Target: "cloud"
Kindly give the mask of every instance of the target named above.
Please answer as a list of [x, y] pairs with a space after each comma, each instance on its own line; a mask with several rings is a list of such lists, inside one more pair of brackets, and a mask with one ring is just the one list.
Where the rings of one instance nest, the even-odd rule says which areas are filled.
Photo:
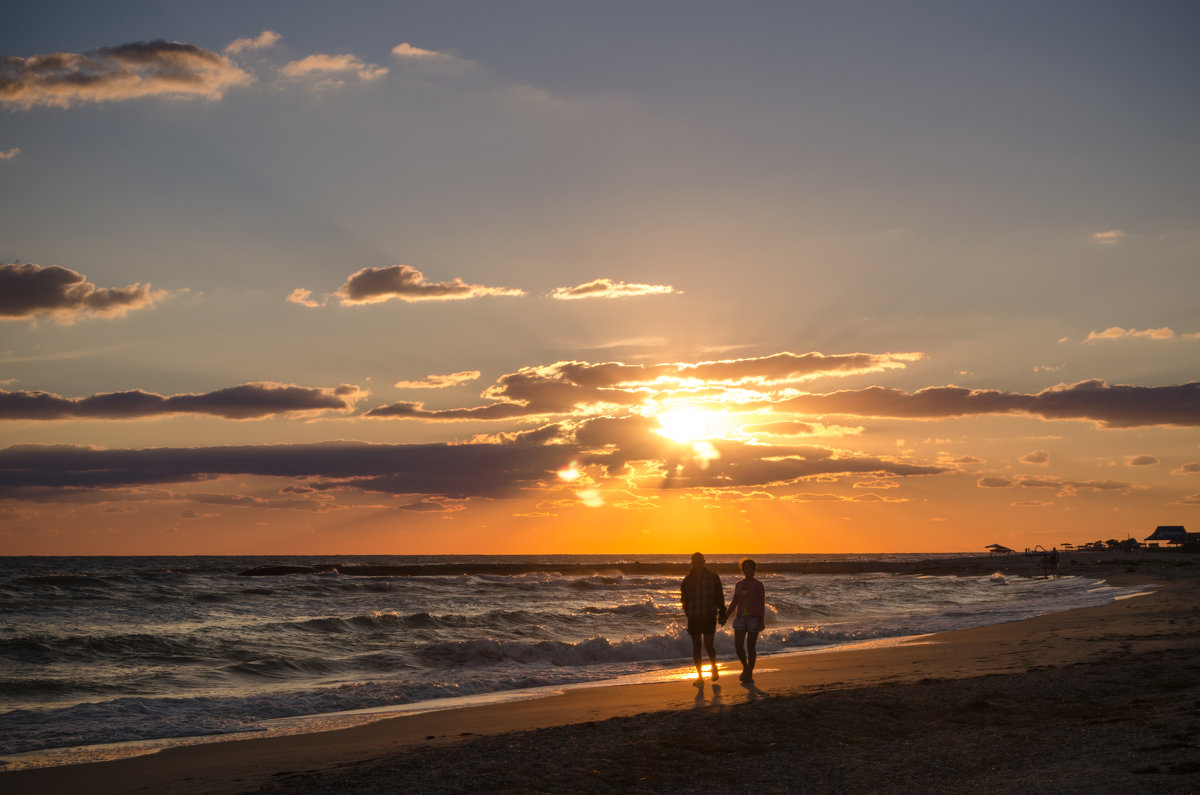
[[1022, 463], [1040, 465], [1045, 465], [1049, 463], [1050, 457], [1048, 452], [1043, 450], [1035, 450], [1023, 456], [1019, 459]]
[[[0, 449], [0, 497], [36, 501], [99, 501], [118, 489], [142, 489], [170, 483], [208, 483], [223, 477], [257, 476], [288, 479], [279, 492], [307, 499], [341, 490], [459, 500], [474, 497], [503, 498], [536, 492], [558, 494], [565, 484], [559, 473], [570, 470], [586, 473], [586, 480], [570, 488], [602, 494], [618, 494], [601, 479], [620, 480], [621, 505], [648, 504], [645, 494], [633, 496], [629, 489], [758, 489], [825, 475], [859, 475], [887, 478], [942, 474], [952, 469], [889, 458], [801, 445], [776, 446], [717, 441], [720, 456], [706, 462], [698, 461], [689, 445], [672, 442], [654, 432], [655, 423], [647, 417], [601, 418], [575, 424], [556, 424], [495, 440], [469, 443], [379, 444], [344, 442], [118, 450], [71, 446], [18, 445]], [[253, 505], [243, 497], [218, 497], [204, 498], [205, 504]]]
[[765, 434], [787, 436], [811, 435], [817, 432], [818, 428], [814, 424], [796, 421], [781, 421], [742, 427], [744, 432], [754, 434]]
[[357, 56], [349, 54], [334, 55], [315, 54], [287, 63], [278, 71], [285, 76], [292, 78], [320, 78], [323, 85], [340, 85], [342, 82], [331, 77], [348, 73], [360, 80], [369, 81], [385, 76], [388, 72], [388, 68], [373, 64], [366, 64]]
[[990, 476], [978, 478], [977, 484], [979, 488], [1048, 488], [1059, 489], [1058, 496], [1075, 496], [1081, 491], [1127, 493], [1137, 487], [1131, 483], [1107, 480], [1067, 480], [1052, 476], [1019, 476], [1013, 477]]
[[1182, 465], [1178, 468], [1170, 471], [1172, 475], [1183, 475], [1200, 473], [1200, 463], [1196, 462], [1190, 462]]
[[1083, 342], [1087, 343], [1104, 340], [1112, 340], [1126, 338], [1144, 337], [1157, 340], [1171, 339], [1175, 337], [1175, 332], [1166, 327], [1145, 330], [1127, 329], [1115, 326], [1102, 331], [1091, 331]]
[[243, 52], [265, 49], [272, 47], [282, 39], [282, 35], [267, 29], [254, 38], [238, 38], [225, 47], [224, 52], [228, 54], [239, 54]]
[[304, 288], [295, 288], [286, 300], [289, 302], [312, 308], [322, 307], [323, 303], [312, 299], [312, 291]]
[[858, 481], [853, 484], [851, 488], [858, 489], [888, 489], [899, 488], [900, 484], [893, 480], [877, 479]]
[[39, 105], [66, 108], [77, 102], [122, 101], [146, 97], [219, 99], [232, 87], [250, 84], [254, 78], [225, 56], [185, 43], [156, 40], [94, 49], [82, 54], [62, 52], [28, 57], [0, 57], [0, 102], [23, 110]]
[[496, 295], [501, 296], [524, 296], [523, 290], [466, 284], [459, 277], [450, 282], [427, 282], [422, 272], [405, 264], [382, 268], [365, 267], [351, 276], [335, 293], [344, 305], [358, 305], [383, 302], [396, 298], [408, 302], [436, 300], [457, 300]]
[[34, 264], [0, 264], [0, 319], [19, 319], [50, 315], [63, 324], [69, 324], [82, 317], [122, 317], [129, 311], [150, 306], [167, 295], [166, 291], [151, 291], [150, 286], [136, 283], [123, 288], [100, 288], [90, 284], [82, 274], [57, 265], [44, 267]]
[[67, 398], [41, 391], [0, 392], [0, 420], [127, 419], [181, 414], [213, 415], [229, 419], [252, 419], [299, 412], [331, 411], [349, 411], [364, 393], [354, 386], [345, 385], [335, 388], [311, 388], [270, 383], [252, 383], [206, 393], [163, 396], [138, 390], [99, 394], [83, 398]]
[[666, 285], [637, 284], [621, 282], [616, 282], [607, 278], [600, 278], [593, 281], [581, 284], [574, 287], [562, 287], [554, 289], [549, 295], [553, 298], [563, 300], [569, 300], [591, 298], [619, 298], [678, 293], [673, 287]]
[[0, 161], [13, 159], [21, 153], [21, 148], [14, 147], [4, 151], [0, 151]]
[[429, 375], [419, 381], [399, 381], [394, 384], [395, 388], [408, 389], [440, 389], [460, 385], [478, 379], [481, 375], [480, 371], [473, 370], [441, 375]]
[[470, 66], [472, 62], [448, 53], [418, 47], [407, 42], [403, 42], [392, 48], [391, 53], [394, 57], [404, 62], [426, 66], [452, 67], [459, 68]]
[[1200, 505], [1200, 493], [1192, 494], [1175, 501], [1169, 504], [1190, 505]]
[[832, 474], [860, 474], [900, 476], [933, 475], [954, 471], [947, 467], [921, 464], [885, 457], [838, 451], [815, 445], [766, 445], [716, 439], [711, 441], [711, 454], [698, 456], [690, 445], [673, 442], [656, 433], [657, 422], [650, 417], [631, 416], [623, 418], [599, 418], [588, 420], [575, 427], [572, 440], [580, 451], [576, 459], [582, 466], [599, 465], [611, 476], [628, 473], [637, 462], [651, 462], [651, 470], [660, 473], [662, 488], [731, 488], [785, 485], [801, 479]]
[[1126, 463], [1129, 466], [1137, 467], [1138, 466], [1150, 466], [1160, 464], [1159, 459], [1151, 455], [1137, 455], [1128, 457]]
[[544, 366], [531, 366], [503, 376], [482, 394], [495, 402], [484, 406], [426, 411], [421, 403], [403, 402], [379, 407], [368, 412], [368, 417], [450, 421], [467, 420], [496, 420], [570, 413], [605, 406], [629, 408], [695, 388], [700, 383], [711, 390], [714, 399], [722, 396], [721, 390], [743, 390], [750, 387], [770, 388], [828, 375], [846, 376], [898, 368], [920, 358], [920, 354], [863, 354], [825, 355], [818, 353], [796, 354], [784, 352], [770, 356], [706, 362], [632, 365], [615, 362], [598, 363], [564, 361]]
[[411, 512], [432, 513], [451, 513], [466, 510], [466, 505], [464, 501], [451, 499], [439, 496], [433, 496], [422, 498], [411, 503], [400, 506], [399, 510]]
[[910, 498], [890, 497], [874, 494], [842, 495], [830, 493], [797, 493], [783, 496], [779, 499], [784, 501], [805, 503], [812, 502], [876, 503], [908, 503]]
[[331, 443], [108, 450], [70, 446], [21, 445], [0, 449], [0, 471], [5, 471], [0, 497], [34, 499], [47, 492], [60, 495], [63, 489], [107, 489], [170, 483], [204, 482], [220, 476], [259, 476], [294, 479], [320, 493], [344, 489], [391, 494], [439, 495], [450, 498], [513, 496], [547, 478], [570, 459], [571, 451], [561, 446], [510, 445], [378, 444], [338, 442]]
[[972, 389], [954, 386], [931, 387], [908, 393], [898, 389], [875, 386], [823, 394], [806, 394], [775, 403], [776, 408], [811, 414], [933, 419], [997, 414], [1029, 415], [1056, 420], [1090, 420], [1108, 429], [1153, 426], [1200, 426], [1200, 382], [1163, 386], [1110, 385], [1100, 380], [1088, 380], [1069, 385], [1061, 384], [1034, 394]]
[[391, 51], [392, 55], [401, 58], [408, 58], [422, 60], [445, 58], [451, 57], [439, 52], [414, 46], [407, 42], [404, 42], [395, 46]]
[[1112, 246], [1120, 242], [1127, 235], [1124, 231], [1117, 229], [1112, 229], [1102, 232], [1093, 233], [1092, 237], [1093, 241], [1101, 245]]

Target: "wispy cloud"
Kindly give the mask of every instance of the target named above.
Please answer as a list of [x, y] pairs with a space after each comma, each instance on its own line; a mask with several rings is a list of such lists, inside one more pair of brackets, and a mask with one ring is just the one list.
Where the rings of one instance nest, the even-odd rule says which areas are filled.
[[4, 151], [0, 151], [0, 160], [9, 160], [13, 159], [19, 155], [22, 149], [15, 147]]
[[251, 83], [254, 78], [226, 56], [189, 44], [156, 40], [94, 49], [82, 54], [62, 52], [27, 57], [0, 57], [0, 103], [22, 109], [40, 105], [66, 108], [77, 102], [121, 101], [147, 97], [219, 99], [232, 87]]
[[301, 59], [289, 62], [280, 68], [280, 73], [289, 78], [316, 78], [324, 85], [342, 85], [338, 76], [349, 75], [364, 81], [374, 80], [384, 76], [389, 72], [386, 67], [366, 63], [356, 55], [348, 54], [333, 55], [321, 54], [314, 54]]
[[1140, 330], [1123, 328], [1114, 326], [1102, 331], [1091, 331], [1083, 343], [1131, 338], [1147, 338], [1157, 340], [1173, 339], [1176, 335], [1174, 331], [1168, 327]]
[[34, 264], [9, 264], [0, 266], [0, 319], [23, 319], [49, 315], [62, 324], [70, 324], [83, 317], [121, 317], [130, 311], [150, 306], [168, 295], [164, 290], [153, 291], [149, 286], [136, 283], [122, 288], [102, 288], [89, 283], [81, 273], [56, 265], [44, 267]]
[[415, 65], [424, 68], [435, 68], [445, 71], [461, 71], [474, 65], [472, 61], [444, 52], [418, 47], [407, 42], [403, 42], [392, 48], [391, 54], [401, 62], [411, 66]]
[[287, 298], [288, 302], [294, 303], [311, 308], [316, 308], [322, 306], [324, 302], [313, 300], [311, 290], [303, 288], [295, 288]]
[[1115, 245], [1126, 237], [1126, 233], [1119, 229], [1110, 229], [1102, 232], [1093, 233], [1092, 240], [1101, 245], [1111, 246]]
[[991, 476], [980, 478], [977, 482], [978, 488], [1011, 488], [1058, 489], [1057, 496], [1065, 497], [1078, 495], [1080, 491], [1101, 492], [1116, 492], [1127, 493], [1136, 488], [1135, 484], [1126, 482], [1106, 480], [1070, 480], [1052, 476], [1020, 476], [1016, 477]]
[[254, 51], [271, 48], [283, 38], [281, 34], [269, 30], [265, 30], [256, 37], [252, 38], [238, 38], [225, 47], [224, 52], [228, 54], [238, 54], [249, 51]]
[[1021, 463], [1036, 465], [1048, 465], [1050, 460], [1049, 452], [1043, 450], [1036, 450], [1028, 453], [1020, 458]]
[[42, 391], [0, 392], [0, 420], [129, 419], [182, 414], [209, 415], [239, 420], [302, 412], [349, 411], [365, 393], [355, 386], [345, 385], [334, 388], [313, 388], [271, 383], [252, 383], [201, 394], [159, 395], [138, 390], [99, 394], [81, 398], [68, 398]]
[[472, 370], [446, 374], [431, 374], [418, 381], [399, 381], [394, 384], [395, 388], [408, 389], [440, 389], [460, 385], [478, 379], [481, 375], [480, 371]]
[[606, 278], [598, 279], [572, 287], [562, 287], [554, 289], [550, 294], [552, 298], [564, 300], [595, 298], [619, 298], [668, 294], [680, 292], [668, 285], [654, 285], [619, 282]]

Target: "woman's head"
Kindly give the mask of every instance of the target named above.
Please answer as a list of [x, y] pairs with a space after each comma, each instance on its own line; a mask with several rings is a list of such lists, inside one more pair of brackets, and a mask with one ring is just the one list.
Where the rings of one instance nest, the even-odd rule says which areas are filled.
[[739, 565], [746, 577], [753, 576], [756, 571], [757, 565], [753, 559], [749, 558], [744, 558]]

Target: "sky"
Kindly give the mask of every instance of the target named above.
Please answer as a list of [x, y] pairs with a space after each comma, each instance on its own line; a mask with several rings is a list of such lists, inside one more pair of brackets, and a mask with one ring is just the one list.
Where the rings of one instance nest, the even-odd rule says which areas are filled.
[[1161, 523], [1200, 529], [1200, 56], [1200, 6], [1190, 2], [462, 2], [130, 2], [21, 4], [0, 29], [0, 554], [554, 554], [980, 552], [995, 542], [1018, 549], [1147, 536]]

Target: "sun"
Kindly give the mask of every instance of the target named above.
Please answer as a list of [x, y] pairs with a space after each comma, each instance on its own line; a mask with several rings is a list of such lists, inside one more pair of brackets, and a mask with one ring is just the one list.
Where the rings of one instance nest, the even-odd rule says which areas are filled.
[[659, 423], [658, 433], [667, 438], [683, 444], [694, 443], [709, 439], [724, 437], [729, 431], [729, 417], [725, 414], [694, 405], [680, 405], [656, 412], [655, 416]]

